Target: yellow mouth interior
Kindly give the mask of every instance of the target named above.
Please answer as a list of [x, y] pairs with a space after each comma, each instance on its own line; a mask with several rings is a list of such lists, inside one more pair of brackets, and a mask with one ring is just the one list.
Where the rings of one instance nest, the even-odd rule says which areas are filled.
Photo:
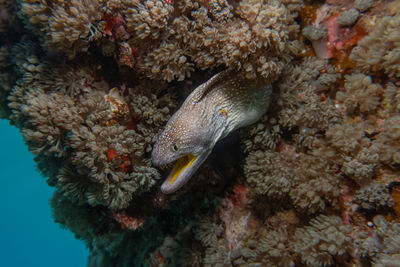
[[172, 179], [170, 180], [170, 184], [172, 184], [182, 172], [184, 170], [193, 164], [197, 157], [191, 154], [188, 154], [178, 159], [176, 163], [173, 168], [172, 172], [171, 172], [170, 176], [172, 176]]

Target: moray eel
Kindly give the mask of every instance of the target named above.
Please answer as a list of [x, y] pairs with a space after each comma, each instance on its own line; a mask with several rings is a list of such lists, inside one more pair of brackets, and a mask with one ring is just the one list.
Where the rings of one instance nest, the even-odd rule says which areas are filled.
[[244, 80], [238, 74], [225, 70], [215, 75], [211, 79], [197, 87], [187, 98], [179, 109], [170, 119], [154, 146], [151, 155], [153, 164], [158, 166], [176, 162], [171, 172], [161, 187], [161, 191], [166, 194], [173, 193], [185, 184], [208, 157], [217, 141], [225, 137], [234, 130], [251, 124], [257, 121], [268, 109], [272, 89], [272, 85], [249, 85], [249, 81]]

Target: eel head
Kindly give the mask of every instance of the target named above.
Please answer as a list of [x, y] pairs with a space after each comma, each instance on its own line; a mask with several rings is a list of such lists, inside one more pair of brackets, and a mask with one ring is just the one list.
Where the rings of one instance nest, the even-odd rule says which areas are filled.
[[[167, 124], [165, 129], [159, 137], [153, 148], [152, 155], [152, 161], [154, 165], [166, 165], [175, 162], [173, 169], [161, 187], [161, 191], [166, 194], [173, 193], [184, 185], [191, 177], [206, 159], [211, 152], [220, 135], [215, 131], [215, 127], [211, 127], [199, 118], [200, 113], [192, 109], [191, 112], [178, 112], [173, 115]], [[225, 118], [220, 118], [222, 124]]]

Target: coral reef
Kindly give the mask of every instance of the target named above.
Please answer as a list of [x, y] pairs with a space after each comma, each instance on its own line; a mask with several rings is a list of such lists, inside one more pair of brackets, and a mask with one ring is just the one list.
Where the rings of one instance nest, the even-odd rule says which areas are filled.
[[342, 225], [341, 217], [321, 215], [311, 220], [310, 225], [296, 230], [295, 236], [297, 241], [294, 245], [294, 251], [300, 255], [301, 255], [303, 262], [310, 266], [327, 266], [332, 265], [335, 256], [343, 256], [343, 254], [348, 253], [351, 249], [352, 244], [350, 236], [348, 235], [351, 231], [351, 225]]
[[248, 247], [243, 249], [242, 253], [243, 257], [236, 260], [235, 262], [235, 266], [248, 266], [252, 264], [262, 264], [270, 266], [289, 266], [293, 263], [290, 249], [288, 248], [289, 242], [288, 233], [284, 230], [273, 230], [269, 231], [265, 231], [264, 235], [250, 239], [247, 241]]
[[359, 12], [357, 9], [353, 8], [340, 13], [337, 19], [338, 24], [342, 26], [350, 26], [354, 24], [358, 18], [359, 16]]
[[[342, 0], [317, 1], [279, 0], [114, 0], [108, 1], [74, 0], [70, 1], [0, 0], [0, 116], [19, 129], [40, 171], [55, 191], [50, 203], [55, 221], [74, 233], [90, 250], [88, 266], [397, 266], [400, 259], [400, 59], [400, 1]], [[213, 152], [187, 185], [174, 194], [165, 195], [160, 192], [161, 183], [170, 171], [170, 166], [155, 168], [150, 159], [153, 146], [171, 116], [193, 89], [223, 69], [230, 69], [254, 83], [272, 83], [273, 91], [270, 109], [259, 121], [229, 136], [216, 145]]]
[[0, 95], [0, 117], [3, 118], [7, 118], [9, 114], [9, 110], [7, 106], [6, 98], [8, 94], [12, 87], [13, 80], [13, 76], [14, 76], [10, 70], [14, 66], [11, 62], [10, 56], [10, 51], [9, 47], [3, 45], [0, 49], [0, 88], [1, 86]]
[[372, 259], [373, 266], [397, 266], [400, 258], [399, 250], [400, 252], [400, 224], [393, 222], [388, 222], [382, 215], [378, 215], [373, 218], [373, 222], [375, 231], [369, 234], [368, 232], [361, 232], [359, 235], [359, 239], [357, 243], [360, 252], [363, 257], [367, 257]]
[[341, 105], [346, 108], [346, 112], [352, 113], [361, 112], [366, 113], [371, 111], [375, 111], [379, 104], [380, 100], [378, 95], [379, 85], [373, 84], [370, 77], [361, 73], [356, 74], [348, 75], [345, 76], [345, 82], [344, 86], [345, 92], [338, 91], [336, 98]]
[[373, 5], [374, 1], [375, 0], [355, 0], [354, 5], [355, 8], [362, 12], [366, 11], [367, 10]]
[[400, 77], [399, 59], [400, 50], [399, 43], [400, 36], [399, 32], [400, 26], [400, 14], [397, 7], [396, 13], [383, 17], [374, 26], [374, 30], [370, 32], [368, 36], [362, 39], [352, 51], [350, 57], [363, 72], [370, 73], [382, 71], [387, 75], [391, 77]]
[[316, 41], [327, 37], [327, 31], [326, 27], [324, 27], [316, 28], [310, 25], [304, 27], [302, 33], [305, 37], [311, 41]]
[[137, 67], [149, 78], [170, 81], [176, 79], [181, 81], [188, 77], [197, 68], [205, 70], [223, 66], [243, 70], [247, 78], [252, 78], [259, 76], [271, 81], [276, 79], [284, 66], [296, 54], [300, 47], [299, 42], [295, 40], [299, 28], [294, 20], [297, 15], [301, 1], [291, 1], [286, 5], [277, 1], [240, 1], [235, 7], [227, 1], [210, 1], [206, 3], [202, 1], [147, 1], [107, 1], [106, 8], [107, 12], [115, 13], [119, 12], [125, 17], [126, 31], [134, 37], [129, 40], [130, 45], [141, 52]]
[[339, 194], [339, 179], [334, 168], [330, 168], [329, 164], [323, 160], [304, 154], [297, 154], [292, 151], [287, 153], [267, 152], [263, 153], [260, 151], [248, 154], [244, 168], [244, 172], [247, 178], [247, 182], [254, 188], [256, 193], [268, 196], [272, 198], [285, 198], [289, 197], [294, 206], [307, 212], [313, 213], [317, 211], [325, 209], [328, 203], [331, 205], [336, 205], [336, 198]]
[[354, 201], [359, 204], [361, 208], [368, 209], [382, 209], [386, 207], [393, 207], [394, 202], [389, 193], [388, 189], [384, 187], [375, 183], [371, 183], [371, 184], [364, 187], [357, 191], [354, 196]]
[[[16, 44], [13, 51], [18, 73], [24, 74], [16, 83], [8, 99], [11, 112], [10, 119], [16, 126], [23, 127], [22, 134], [31, 152], [39, 157], [46, 156], [55, 160], [64, 159], [64, 163], [57, 173], [50, 176], [49, 183], [57, 186], [63, 194], [80, 203], [87, 202], [93, 206], [101, 204], [113, 208], [122, 208], [127, 206], [136, 192], [148, 191], [160, 175], [143, 156], [149, 152], [160, 127], [149, 129], [148, 125], [160, 125], [168, 120], [169, 109], [174, 107], [172, 95], [156, 97], [155, 92], [146, 94], [140, 86], [120, 89], [129, 91], [136, 99], [131, 101], [121, 95], [117, 90], [107, 91], [110, 87], [104, 80], [95, 81], [94, 73], [84, 67], [77, 69], [65, 66], [63, 62], [57, 63], [40, 59], [34, 52], [35, 45], [25, 39], [24, 43]], [[130, 108], [127, 103], [131, 105], [132, 114], [130, 114]], [[154, 102], [148, 102], [152, 97]]]
[[99, 23], [102, 17], [98, 1], [87, 0], [57, 1], [49, 1], [19, 0], [20, 6], [19, 15], [23, 20], [26, 27], [34, 32], [43, 39], [42, 44], [45, 47], [53, 51], [64, 52], [73, 57], [76, 52], [88, 50], [89, 43], [101, 37], [101, 33], [98, 28], [101, 27]]

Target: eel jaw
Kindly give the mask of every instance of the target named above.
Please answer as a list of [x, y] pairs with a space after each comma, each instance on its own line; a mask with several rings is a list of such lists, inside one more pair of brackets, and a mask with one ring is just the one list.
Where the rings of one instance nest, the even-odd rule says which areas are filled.
[[182, 187], [191, 177], [194, 173], [201, 165], [210, 153], [204, 153], [199, 156], [192, 155], [194, 154], [189, 154], [185, 155], [177, 160], [171, 172], [167, 178], [164, 182], [161, 187], [161, 191], [165, 194], [169, 194], [173, 193]]

